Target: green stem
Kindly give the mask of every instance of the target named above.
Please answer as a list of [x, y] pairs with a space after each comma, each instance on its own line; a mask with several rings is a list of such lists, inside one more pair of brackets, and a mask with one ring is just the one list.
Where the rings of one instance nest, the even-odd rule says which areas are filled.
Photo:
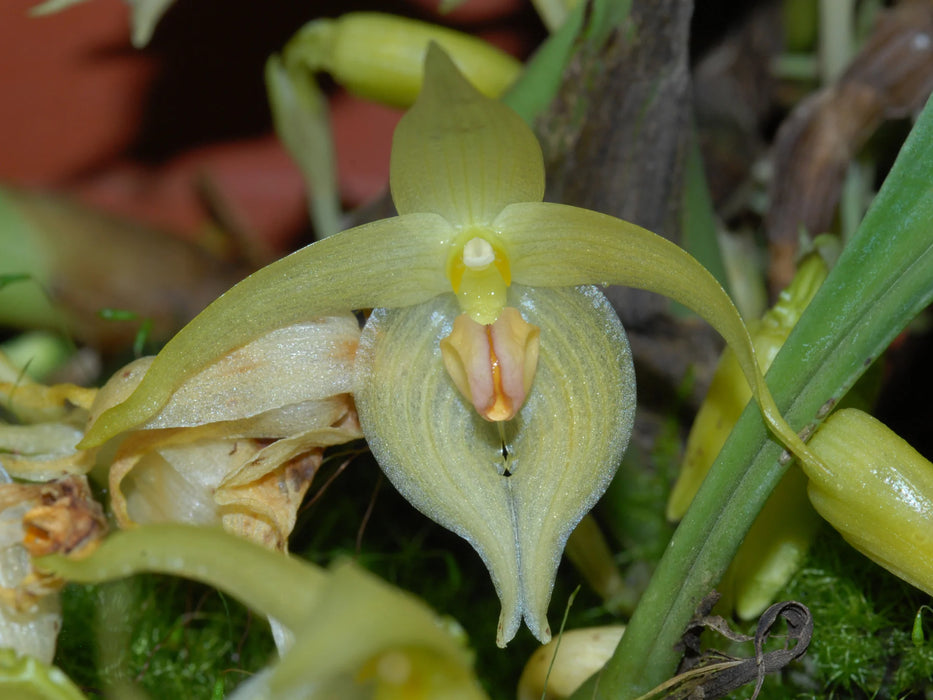
[[854, 26], [855, 4], [854, 0], [820, 0], [820, 19], [819, 23], [821, 76], [824, 84], [830, 84], [842, 75], [855, 52], [854, 45]]
[[757, 449], [749, 469], [747, 460], [738, 459], [719, 465], [710, 473], [673, 538], [637, 608], [613, 660], [604, 671], [599, 681], [600, 697], [625, 698], [638, 696], [650, 690], [673, 674], [681, 652], [675, 646], [702, 599], [715, 587], [768, 496], [787, 468], [777, 462], [781, 448], [771, 441], [757, 410], [754, 406], [744, 420], [760, 438], [754, 443]]

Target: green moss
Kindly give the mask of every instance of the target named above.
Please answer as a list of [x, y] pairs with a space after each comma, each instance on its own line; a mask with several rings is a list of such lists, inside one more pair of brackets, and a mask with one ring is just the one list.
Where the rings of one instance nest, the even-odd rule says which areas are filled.
[[193, 699], [223, 697], [246, 677], [266, 664], [274, 652], [267, 625], [235, 601], [210, 588], [182, 579], [165, 576], [137, 576], [123, 581], [95, 586], [68, 585], [63, 593], [64, 626], [60, 635], [56, 663], [92, 698], [105, 696], [106, 691], [127, 683], [138, 685], [155, 698], [182, 697]]
[[914, 641], [912, 635], [916, 613], [929, 597], [890, 574], [851, 548], [837, 533], [826, 526], [817, 538], [805, 565], [779, 598], [798, 600], [808, 606], [814, 618], [814, 635], [809, 649], [803, 660], [787, 670], [783, 678], [766, 682], [762, 698], [900, 698], [923, 697], [933, 682], [933, 630], [927, 627], [924, 638]]

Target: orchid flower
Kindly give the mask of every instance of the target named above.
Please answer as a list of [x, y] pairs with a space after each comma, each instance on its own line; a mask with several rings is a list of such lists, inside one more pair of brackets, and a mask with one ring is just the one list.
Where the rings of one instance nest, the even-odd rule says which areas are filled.
[[771, 428], [789, 448], [819, 464], [777, 410], [761, 374], [745, 327], [726, 293], [701, 265], [673, 243], [635, 225], [593, 211], [544, 202], [544, 166], [540, 146], [529, 128], [510, 108], [475, 91], [441, 50], [433, 45], [426, 54], [424, 89], [395, 132], [389, 181], [398, 216], [359, 226], [317, 242], [257, 272], [224, 294], [166, 345], [127, 400], [103, 413], [90, 427], [81, 446], [99, 445], [152, 419], [192, 377], [249, 342], [291, 324], [352, 310], [374, 309], [364, 329], [356, 356], [353, 394], [364, 436], [389, 479], [417, 509], [468, 540], [486, 563], [502, 604], [496, 643], [503, 647], [516, 633], [522, 618], [538, 640], [551, 639], [546, 613], [562, 549], [571, 531], [609, 485], [627, 444], [633, 423], [636, 390], [626, 336], [608, 301], [591, 284], [622, 284], [660, 292], [692, 309], [711, 322], [732, 347]]
[[113, 534], [92, 555], [77, 559], [60, 554], [39, 558], [37, 566], [73, 582], [100, 583], [144, 572], [183, 576], [209, 584], [233, 596], [258, 613], [280, 621], [288, 629], [290, 641], [279, 659], [239, 686], [231, 697], [239, 700], [345, 698], [350, 699], [487, 700], [473, 672], [473, 659], [457, 623], [441, 618], [418, 599], [391, 586], [349, 562], [339, 562], [326, 571], [306, 561], [275, 553], [216, 528], [172, 523], [138, 528]]

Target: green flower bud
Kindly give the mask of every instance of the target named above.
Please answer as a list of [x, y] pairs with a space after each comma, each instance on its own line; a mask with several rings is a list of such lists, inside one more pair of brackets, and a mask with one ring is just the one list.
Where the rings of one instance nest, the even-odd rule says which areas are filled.
[[830, 416], [810, 441], [809, 446], [832, 470], [828, 472], [801, 464], [809, 479], [808, 493], [814, 507], [852, 546], [899, 577], [929, 594], [933, 594], [933, 464], [877, 419], [857, 409], [843, 409]]

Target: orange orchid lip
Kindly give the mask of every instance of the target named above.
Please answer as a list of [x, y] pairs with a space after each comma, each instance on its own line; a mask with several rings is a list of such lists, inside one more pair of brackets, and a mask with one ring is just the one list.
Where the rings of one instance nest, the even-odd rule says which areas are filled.
[[451, 334], [440, 342], [444, 365], [458, 389], [473, 405], [478, 414], [488, 421], [505, 421], [515, 416], [523, 405], [534, 378], [539, 354], [539, 328], [526, 322], [516, 308], [506, 307], [493, 324], [479, 324], [465, 314], [456, 318]]

